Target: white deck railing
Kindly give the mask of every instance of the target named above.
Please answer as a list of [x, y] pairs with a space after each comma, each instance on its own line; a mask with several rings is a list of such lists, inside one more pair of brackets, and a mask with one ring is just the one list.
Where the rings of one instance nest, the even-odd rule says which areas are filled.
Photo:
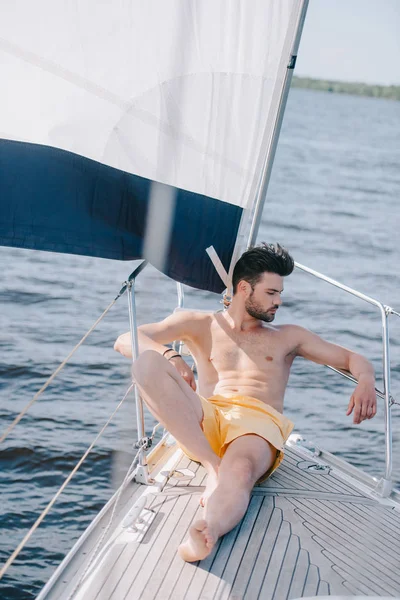
[[[383, 393], [377, 389], [377, 395], [384, 399], [385, 439], [385, 474], [379, 483], [379, 493], [383, 496], [388, 496], [392, 488], [392, 436], [391, 413], [391, 405], [395, 402], [391, 394], [390, 361], [389, 330], [388, 316], [392, 314], [400, 316], [395, 310], [368, 296], [314, 270], [305, 266], [295, 262], [295, 266], [299, 269], [340, 289], [360, 299], [377, 307], [381, 314], [382, 330], [383, 381], [384, 387]], [[326, 366], [343, 376], [357, 383], [355, 379], [348, 374], [327, 365]]]

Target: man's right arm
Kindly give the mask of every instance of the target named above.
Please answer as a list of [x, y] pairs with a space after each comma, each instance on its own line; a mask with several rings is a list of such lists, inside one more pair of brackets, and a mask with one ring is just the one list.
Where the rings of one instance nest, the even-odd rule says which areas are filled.
[[[185, 311], [174, 313], [159, 323], [154, 323], [143, 325], [138, 328], [139, 353], [148, 350], [154, 350], [162, 355], [168, 347], [165, 345], [177, 340], [187, 341], [196, 336], [196, 332], [199, 326], [199, 322], [198, 313]], [[114, 349], [130, 359], [132, 355], [131, 334], [128, 332], [119, 336], [114, 345]]]

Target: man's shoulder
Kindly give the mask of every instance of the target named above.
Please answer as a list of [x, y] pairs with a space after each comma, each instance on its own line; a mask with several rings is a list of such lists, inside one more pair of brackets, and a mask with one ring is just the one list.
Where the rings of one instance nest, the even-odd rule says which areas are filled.
[[184, 321], [204, 321], [211, 320], [214, 313], [210, 311], [195, 310], [183, 308], [177, 308], [172, 314], [178, 319]]
[[324, 341], [319, 335], [304, 327], [297, 325], [291, 324], [293, 325], [285, 325], [281, 326], [284, 333], [286, 339], [290, 341], [294, 348], [298, 350], [303, 346], [312, 344], [313, 345]]
[[306, 329], [298, 325], [292, 324], [285, 324], [276, 326], [279, 332], [280, 336], [280, 342], [282, 345], [282, 347], [286, 349], [288, 354], [296, 356], [300, 347], [304, 343], [307, 338], [307, 336], [310, 332]]
[[214, 314], [210, 311], [205, 311], [186, 309], [182, 309], [178, 308], [169, 316], [178, 324], [184, 327], [186, 331], [198, 332], [203, 330], [210, 325]]
[[282, 336], [283, 337], [296, 346], [304, 341], [308, 336], [313, 334], [309, 330], [301, 326], [294, 324], [283, 324], [276, 327]]
[[288, 335], [293, 334], [298, 335], [307, 332], [308, 330], [298, 325], [294, 324], [288, 324], [276, 325], [268, 324], [268, 328], [281, 332]]

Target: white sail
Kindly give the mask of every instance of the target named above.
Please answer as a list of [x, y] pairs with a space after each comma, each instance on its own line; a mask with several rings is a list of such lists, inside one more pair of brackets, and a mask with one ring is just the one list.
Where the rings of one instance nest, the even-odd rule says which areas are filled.
[[291, 54], [296, 27], [302, 2], [298, 0], [163, 0], [96, 2], [10, 0], [2, 4], [0, 26], [1, 78], [7, 85], [0, 98], [0, 131], [3, 138], [43, 144], [70, 151], [125, 171], [242, 206], [247, 208], [254, 197], [254, 187], [274, 124], [274, 95], [279, 92]]

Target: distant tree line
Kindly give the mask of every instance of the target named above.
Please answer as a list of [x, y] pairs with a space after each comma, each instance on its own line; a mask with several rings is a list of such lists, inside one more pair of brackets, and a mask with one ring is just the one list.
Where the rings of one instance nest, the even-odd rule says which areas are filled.
[[315, 79], [304, 77], [300, 77], [294, 76], [292, 80], [292, 87], [312, 89], [317, 90], [336, 93], [343, 93], [357, 95], [390, 99], [400, 101], [400, 86], [393, 86], [374, 85], [363, 83], [334, 81]]

